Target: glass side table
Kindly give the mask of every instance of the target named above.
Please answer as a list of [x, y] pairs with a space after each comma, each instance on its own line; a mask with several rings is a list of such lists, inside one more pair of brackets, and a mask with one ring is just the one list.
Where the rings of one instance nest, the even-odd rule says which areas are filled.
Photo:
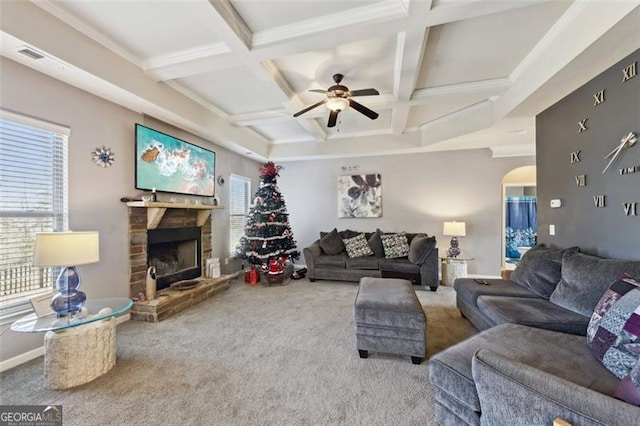
[[82, 312], [73, 316], [59, 318], [54, 314], [39, 318], [35, 314], [30, 314], [14, 322], [11, 326], [12, 330], [18, 332], [46, 332], [44, 339], [45, 355], [44, 377], [46, 387], [53, 389], [65, 389], [89, 382], [109, 371], [116, 363], [116, 322], [115, 317], [126, 313], [132, 306], [132, 301], [127, 298], [88, 299]]
[[457, 278], [467, 278], [467, 262], [475, 259], [473, 258], [463, 258], [459, 257], [455, 258], [447, 257], [441, 257], [442, 275], [442, 284], [445, 285], [452, 286], [454, 282]]

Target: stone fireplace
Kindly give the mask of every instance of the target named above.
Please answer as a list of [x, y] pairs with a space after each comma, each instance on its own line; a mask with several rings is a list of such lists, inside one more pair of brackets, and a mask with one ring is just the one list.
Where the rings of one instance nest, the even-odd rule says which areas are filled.
[[[228, 288], [233, 275], [224, 275], [218, 278], [207, 278], [203, 276], [205, 260], [212, 256], [212, 247], [211, 214], [213, 209], [222, 209], [222, 206], [215, 206], [153, 202], [128, 202], [129, 220], [129, 243], [130, 289], [131, 297], [144, 294], [147, 268], [155, 265], [157, 276], [157, 295], [155, 299], [135, 301], [130, 312], [131, 319], [152, 322], [161, 321], [213, 296], [219, 292]], [[184, 280], [193, 280], [197, 282], [196, 286], [182, 291], [170, 287], [171, 283]]]
[[153, 203], [153, 205], [166, 205], [170, 207], [146, 207], [144, 202], [129, 202], [129, 253], [130, 275], [130, 297], [143, 293], [145, 289], [146, 272], [149, 266], [155, 266], [158, 278], [157, 283], [157, 290], [163, 289], [176, 281], [197, 278], [203, 275], [203, 260], [211, 257], [211, 206], [181, 205], [166, 203]]

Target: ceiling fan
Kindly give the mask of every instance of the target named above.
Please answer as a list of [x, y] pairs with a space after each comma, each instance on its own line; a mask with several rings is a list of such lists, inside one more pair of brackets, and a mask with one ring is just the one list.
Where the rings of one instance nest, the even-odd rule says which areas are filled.
[[293, 117], [297, 117], [325, 103], [330, 111], [328, 122], [328, 127], [335, 127], [337, 120], [338, 113], [345, 110], [349, 106], [373, 120], [378, 118], [379, 114], [373, 111], [361, 104], [351, 99], [352, 97], [361, 96], [379, 95], [378, 90], [371, 88], [350, 91], [347, 87], [340, 84], [344, 76], [341, 74], [334, 74], [333, 79], [336, 84], [330, 87], [326, 90], [315, 89], [309, 90], [311, 92], [322, 93], [326, 94], [326, 98], [294, 114]]

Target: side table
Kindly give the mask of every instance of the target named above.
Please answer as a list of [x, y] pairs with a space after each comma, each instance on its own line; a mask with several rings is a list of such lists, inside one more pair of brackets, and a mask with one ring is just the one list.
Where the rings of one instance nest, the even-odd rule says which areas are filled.
[[34, 313], [15, 321], [11, 326], [12, 330], [18, 332], [46, 332], [44, 339], [45, 352], [44, 375], [46, 387], [52, 389], [64, 389], [87, 383], [106, 373], [116, 364], [116, 317], [125, 313], [132, 307], [132, 301], [127, 298], [105, 298], [88, 300], [81, 313], [71, 316], [58, 318], [55, 314], [39, 318]]
[[454, 258], [447, 257], [441, 258], [442, 274], [442, 284], [445, 285], [451, 286], [457, 278], [463, 278], [467, 276], [467, 262], [474, 259], [472, 258]]

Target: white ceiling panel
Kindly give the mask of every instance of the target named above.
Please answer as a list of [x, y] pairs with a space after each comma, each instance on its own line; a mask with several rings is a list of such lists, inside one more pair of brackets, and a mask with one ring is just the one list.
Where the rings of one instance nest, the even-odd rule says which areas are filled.
[[380, 2], [382, 0], [335, 0], [331, 1], [323, 0], [313, 0], [313, 4], [307, 1], [261, 1], [231, 0], [231, 3], [247, 25], [254, 33], [308, 20], [320, 18], [325, 16], [347, 11], [356, 8], [369, 5]]
[[450, 23], [431, 28], [416, 88], [429, 88], [461, 83], [507, 77], [539, 40], [568, 8], [571, 2], [550, 2], [500, 13]]
[[480, 102], [487, 98], [481, 94], [476, 95], [459, 96], [449, 99], [448, 97], [431, 99], [428, 103], [412, 107], [406, 127], [415, 127], [432, 121], [468, 107]]
[[175, 80], [180, 84], [202, 97], [217, 107], [230, 114], [240, 114], [273, 109], [283, 109], [282, 103], [287, 99], [272, 83], [258, 80], [252, 72], [243, 66], [219, 71], [200, 74]]
[[[351, 108], [348, 108], [338, 115], [337, 125], [332, 128], [326, 128], [327, 134], [331, 137], [348, 137], [352, 134], [360, 132], [364, 134], [385, 131], [389, 129], [391, 122], [391, 110], [376, 110], [379, 114], [378, 119], [372, 120]], [[315, 119], [321, 126], [326, 127], [328, 121], [329, 113], [327, 109], [326, 115], [320, 118]]]
[[219, 41], [216, 30], [211, 23], [214, 10], [207, 0], [169, 1], [55, 1], [56, 5], [77, 17], [141, 60], [211, 44]]
[[252, 129], [274, 143], [295, 142], [301, 142], [312, 141], [313, 137], [295, 120], [285, 120], [271, 123], [263, 123], [251, 126]]

